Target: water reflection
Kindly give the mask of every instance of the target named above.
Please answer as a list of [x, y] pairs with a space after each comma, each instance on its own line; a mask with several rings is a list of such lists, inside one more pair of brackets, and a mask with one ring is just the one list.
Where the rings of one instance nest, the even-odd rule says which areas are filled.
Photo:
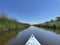
[[32, 34], [36, 35], [35, 36], [42, 45], [60, 45], [60, 35], [57, 34], [43, 29], [40, 29], [36, 27], [31, 26], [30, 28], [26, 29], [23, 31], [18, 33], [18, 35], [14, 38], [8, 41], [9, 42], [5, 45], [25, 45], [25, 44], [31, 35]]

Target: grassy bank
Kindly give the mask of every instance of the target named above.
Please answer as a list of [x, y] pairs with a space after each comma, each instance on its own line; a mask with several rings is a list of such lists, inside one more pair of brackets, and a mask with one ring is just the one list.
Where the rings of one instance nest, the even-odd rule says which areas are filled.
[[21, 23], [15, 20], [11, 19], [8, 18], [3, 16], [4, 17], [0, 17], [0, 33], [3, 32], [7, 31], [20, 30], [24, 28], [29, 26], [29, 24], [27, 24]]
[[24, 29], [28, 28], [30, 25], [25, 23], [17, 22], [19, 21], [6, 17], [6, 16], [1, 14], [0, 17], [0, 45], [5, 45], [6, 42], [13, 37], [17, 35], [17, 33], [23, 30]]
[[51, 31], [58, 33], [60, 33], [60, 16], [56, 17], [56, 20], [51, 20], [44, 23], [38, 24], [33, 26], [36, 26], [40, 28], [46, 28], [50, 30]]

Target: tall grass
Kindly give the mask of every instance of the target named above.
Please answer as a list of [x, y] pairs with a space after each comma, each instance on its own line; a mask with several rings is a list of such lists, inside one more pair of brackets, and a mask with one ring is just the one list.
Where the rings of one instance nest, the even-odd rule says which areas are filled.
[[28, 28], [30, 25], [25, 23], [18, 22], [18, 21], [7, 17], [3, 14], [4, 15], [0, 14], [0, 45], [5, 45], [6, 42], [13, 37], [17, 35], [17, 33], [23, 30], [24, 29]]
[[33, 25], [35, 26], [44, 28], [53, 29], [54, 32], [60, 33], [60, 16], [56, 17], [56, 20], [52, 20], [41, 24]]
[[30, 25], [28, 24], [21, 23], [13, 19], [10, 19], [4, 16], [0, 16], [0, 32], [9, 31], [17, 30], [21, 30], [21, 29], [26, 27]]

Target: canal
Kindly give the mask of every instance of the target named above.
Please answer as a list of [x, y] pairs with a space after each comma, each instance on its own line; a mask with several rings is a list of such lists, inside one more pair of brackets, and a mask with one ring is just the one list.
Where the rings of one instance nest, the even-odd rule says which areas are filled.
[[13, 38], [9, 40], [6, 44], [7, 45], [25, 45], [28, 40], [33, 33], [34, 35], [39, 42], [43, 45], [60, 45], [60, 35], [50, 31], [42, 29], [43, 28], [39, 28], [32, 26], [30, 27], [29, 28], [24, 30], [20, 32]]

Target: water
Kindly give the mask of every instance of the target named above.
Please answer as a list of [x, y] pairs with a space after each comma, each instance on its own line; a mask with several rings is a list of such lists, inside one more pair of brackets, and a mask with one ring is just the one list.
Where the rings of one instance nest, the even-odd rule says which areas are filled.
[[35, 34], [34, 35], [37, 39], [42, 45], [60, 45], [60, 35], [57, 34], [43, 29], [32, 26], [30, 28], [26, 29], [25, 30], [18, 33], [18, 35], [15, 35], [17, 36], [13, 38], [8, 41], [6, 45], [25, 45], [29, 38], [30, 38], [31, 34]]

